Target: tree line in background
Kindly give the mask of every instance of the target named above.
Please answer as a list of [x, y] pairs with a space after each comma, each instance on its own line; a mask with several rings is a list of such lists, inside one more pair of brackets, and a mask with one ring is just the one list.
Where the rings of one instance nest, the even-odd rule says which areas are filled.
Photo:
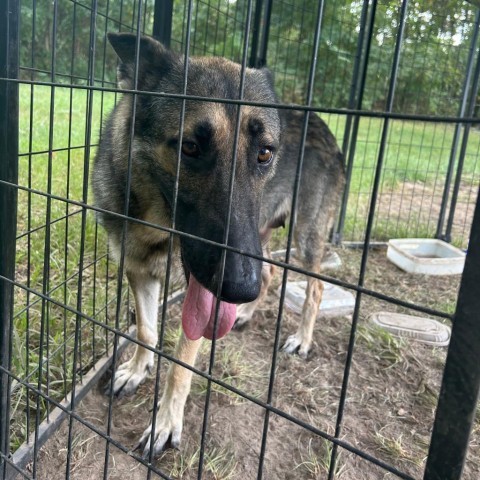
[[[409, 5], [395, 93], [394, 109], [400, 112], [439, 115], [457, 115], [473, 33], [476, 9], [472, 4], [458, 0], [411, 0]], [[21, 2], [21, 40], [20, 59], [23, 78], [49, 80], [54, 62], [55, 81], [87, 83], [89, 75], [90, 36], [94, 3], [87, 0], [60, 0], [57, 4], [57, 13], [55, 23], [52, 2]], [[304, 103], [312, 55], [318, 0], [287, 1], [274, 0], [270, 24], [267, 64], [274, 72], [280, 99], [289, 102]], [[363, 0], [326, 0], [325, 4], [314, 90], [314, 104], [326, 107], [348, 107], [349, 98], [360, 28]], [[193, 54], [222, 55], [239, 61], [242, 57], [247, 9], [247, 0], [195, 0], [191, 25], [191, 49]], [[395, 44], [399, 27], [400, 1], [379, 1], [377, 5], [362, 108], [381, 110], [385, 107]], [[108, 85], [115, 80], [116, 57], [106, 43], [105, 32], [136, 30], [139, 0], [108, 1], [97, 0], [95, 62], [91, 66], [96, 83]], [[187, 9], [186, 0], [175, 0], [172, 28], [172, 49], [181, 50], [185, 40]], [[141, 18], [142, 32], [151, 33], [153, 24], [153, 0], [142, 5]], [[55, 50], [52, 44], [55, 27]]]

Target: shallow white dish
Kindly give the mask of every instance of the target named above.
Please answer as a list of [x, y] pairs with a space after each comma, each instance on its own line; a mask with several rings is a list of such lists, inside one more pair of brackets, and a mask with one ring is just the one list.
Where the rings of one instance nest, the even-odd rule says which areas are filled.
[[435, 239], [391, 239], [388, 243], [387, 258], [393, 263], [403, 270], [413, 274], [444, 275], [461, 274], [463, 270], [465, 261], [465, 253], [461, 250], [445, 242]]

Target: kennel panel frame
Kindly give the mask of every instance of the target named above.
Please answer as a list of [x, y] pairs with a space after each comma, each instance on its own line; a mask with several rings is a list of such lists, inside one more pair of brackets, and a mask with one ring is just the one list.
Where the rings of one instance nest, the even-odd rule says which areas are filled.
[[11, 348], [13, 333], [13, 316], [14, 288], [12, 283], [15, 273], [16, 228], [17, 218], [17, 191], [14, 185], [18, 183], [18, 84], [9, 81], [18, 77], [18, 30], [19, 26], [17, 2], [10, 0], [1, 0], [0, 5], [0, 64], [0, 199], [0, 225], [2, 233], [0, 235], [0, 476], [5, 474], [7, 466], [7, 460], [10, 450], [10, 438], [9, 431], [11, 399], [10, 392], [12, 379], [9, 374], [11, 366]]
[[[369, 460], [380, 466], [402, 478], [411, 478], [399, 472], [393, 468], [392, 470], [389, 466], [377, 461], [364, 452], [358, 450], [353, 448], [349, 445], [332, 436], [328, 436], [323, 432], [321, 430], [312, 428], [309, 424], [303, 424], [296, 419], [290, 418], [283, 412], [277, 410], [267, 403], [260, 403], [256, 402], [251, 397], [247, 399], [262, 406], [265, 410], [267, 417], [271, 413], [277, 414], [286, 418], [293, 422], [303, 426], [306, 429], [313, 432], [320, 436], [327, 439], [331, 442], [336, 446], [340, 446]], [[458, 308], [458, 312], [461, 312], [463, 307], [467, 306], [472, 301], [472, 297], [468, 298], [468, 292], [472, 289], [468, 286], [468, 281], [465, 288], [467, 293], [464, 297], [460, 299]], [[471, 264], [472, 266], [469, 271], [471, 272], [474, 267], [478, 270], [480, 269], [480, 265], [478, 263], [478, 250], [476, 250], [476, 246], [472, 244]], [[12, 75], [11, 77], [7, 74], [4, 78], [0, 79], [0, 83], [8, 86], [14, 88], [17, 83], [15, 80], [18, 78]], [[15, 187], [13, 189], [12, 186], [19, 181], [14, 181], [11, 179], [6, 181], [2, 176], [2, 182], [0, 188], [2, 192], [6, 192], [10, 187], [10, 190], [16, 190]], [[95, 92], [95, 84], [91, 82], [92, 78], [88, 75], [83, 78], [83, 80], [90, 79], [90, 84], [87, 83], [85, 90], [91, 98], [92, 93]], [[387, 120], [391, 122], [395, 117], [395, 114], [388, 114], [388, 112], [381, 112], [378, 116], [384, 119], [388, 124]], [[7, 291], [13, 288], [13, 276], [8, 283], [2, 277], [2, 285], [7, 285]], [[116, 88], [111, 88], [107, 87], [108, 88], [104, 89], [99, 88], [98, 90], [102, 95], [110, 91], [112, 92], [116, 92]], [[357, 113], [359, 112], [349, 111], [355, 118], [359, 118], [363, 115], [368, 115], [368, 112], [363, 112]], [[213, 382], [218, 383], [218, 379], [213, 378], [211, 374], [207, 375], [203, 374], [204, 377], [207, 378], [208, 382]], [[85, 209], [90, 207], [83, 200], [78, 206], [81, 210], [79, 211], [85, 211]], [[357, 286], [356, 290], [359, 292], [368, 294], [369, 292], [365, 291], [362, 287], [359, 279], [359, 283]], [[166, 356], [162, 353], [161, 349], [154, 349], [155, 353], [161, 358]], [[306, 113], [307, 112], [311, 112], [316, 111], [314, 107], [310, 108], [307, 106], [303, 106]], [[2, 372], [7, 374], [3, 376], [8, 378], [9, 382], [11, 378], [8, 374], [9, 367], [5, 373], [5, 369], [3, 366]], [[110, 444], [110, 440], [107, 434], [105, 437], [107, 445], [107, 450]], [[469, 398], [470, 399], [469, 404], [469, 408], [473, 407], [472, 406], [472, 398], [476, 395], [472, 394]], [[466, 123], [468, 125], [476, 120], [469, 118]], [[55, 82], [51, 82], [53, 87], [54, 85], [58, 90], [61, 86], [56, 84]], [[414, 116], [408, 116], [404, 118], [418, 119], [418, 116], [412, 115]], [[110, 333], [117, 335], [116, 329], [110, 329]], [[4, 455], [2, 458], [4, 459], [5, 453], [3, 452], [8, 452], [8, 450], [1, 450], [0, 448], [0, 453]], [[49, 148], [47, 153], [53, 154], [54, 150]], [[368, 241], [364, 242], [364, 248], [365, 246], [367, 251], [368, 247]], [[52, 300], [45, 296], [44, 295], [44, 300], [49, 302]], [[74, 413], [73, 415], [72, 413], [71, 418], [75, 418], [75, 420], [79, 420]], [[148, 471], [157, 473], [155, 467]], [[267, 438], [267, 435], [272, 435], [266, 430], [264, 431], [268, 432], [265, 435], [265, 442]], [[71, 312], [78, 316], [83, 312]], [[478, 386], [476, 387], [473, 383], [472, 386], [474, 391], [477, 387], [477, 393], [478, 391]], [[352, 350], [349, 349], [349, 354], [353, 354], [353, 344], [352, 346]], [[471, 238], [477, 238], [478, 234], [473, 234]], [[187, 40], [186, 45], [187, 51], [188, 53], [188, 49], [189, 43]], [[47, 195], [47, 198], [51, 198], [53, 200], [53, 195]], [[89, 143], [88, 138], [91, 135], [88, 135], [85, 144]], [[195, 373], [202, 375], [203, 372], [195, 371]], [[80, 9], [80, 2], [72, 2], [76, 5], [78, 3]], [[184, 95], [182, 100], [186, 100], [188, 97]], [[474, 325], [469, 325], [474, 329], [473, 331], [476, 331]], [[48, 394], [46, 398], [44, 393], [42, 398], [48, 399]], [[375, 195], [373, 195], [372, 201], [375, 202]], [[373, 218], [373, 214], [369, 217], [369, 221]], [[454, 330], [461, 327], [456, 327], [454, 322]], [[105, 18], [98, 12], [97, 12], [101, 18]], [[456, 118], [457, 122], [464, 120]], [[75, 203], [71, 202], [69, 203], [67, 202], [65, 203], [73, 205]], [[225, 385], [225, 387], [231, 389], [231, 386]], [[102, 83], [105, 79], [104, 75], [102, 77]], [[441, 122], [443, 120], [437, 118], [437, 121]], [[2, 337], [2, 341], [4, 342], [6, 337]], [[101, 85], [107, 85], [109, 84], [106, 82]], [[236, 104], [242, 104], [241, 100]], [[466, 302], [465, 303], [462, 308], [462, 302]], [[94, 12], [94, 9], [91, 9], [90, 12]], [[69, 152], [72, 149], [67, 147]], [[93, 6], [97, 5], [93, 1]], [[145, 14], [141, 17], [145, 19]], [[242, 392], [238, 392], [238, 394], [242, 395]], [[107, 25], [107, 20], [105, 16], [106, 21], [105, 25]], [[461, 334], [456, 333], [457, 337]], [[339, 110], [335, 113], [341, 113]], [[0, 272], [0, 273], [3, 277], [3, 272]], [[11, 120], [9, 117], [8, 121], [11, 122]], [[13, 126], [9, 123], [10, 128]], [[83, 319], [88, 320], [88, 318], [86, 317]], [[0, 43], [0, 47], [2, 47], [1, 41]], [[476, 214], [476, 218], [478, 218], [478, 214]], [[371, 232], [371, 224], [369, 228]], [[56, 303], [52, 302], [52, 306]], [[6, 335], [8, 336], [9, 334], [7, 331]], [[462, 439], [462, 443], [466, 440]], [[137, 19], [137, 21], [140, 17], [140, 14]], [[55, 220], [51, 220], [50, 224], [51, 223]], [[5, 259], [5, 258], [2, 254], [2, 258]], [[352, 330], [353, 335], [355, 330]], [[202, 2], [206, 5], [208, 3]], [[469, 330], [471, 334], [472, 331], [473, 330]], [[81, 85], [80, 88], [84, 88]], [[0, 107], [0, 113], [2, 110]], [[173, 230], [172, 233], [176, 233]], [[457, 314], [461, 316], [461, 313]], [[163, 321], [162, 323], [162, 329], [163, 327]], [[0, 335], [2, 335], [2, 332], [0, 332]], [[113, 442], [112, 445], [116, 445]], [[74, 89], [73, 85], [71, 88]], [[137, 91], [133, 93], [138, 93]], [[13, 99], [16, 97], [14, 95]], [[469, 292], [472, 293], [473, 290]], [[425, 477], [429, 479], [430, 477]], [[458, 321], [461, 322], [461, 319]], [[258, 474], [261, 476], [261, 473]], [[73, 78], [73, 74], [71, 77]], [[377, 178], [379, 177], [377, 174]], [[464, 322], [464, 326], [466, 325]], [[459, 443], [459, 447], [461, 446]], [[1, 429], [1, 422], [0, 427]], [[68, 89], [68, 83], [67, 86]], [[1, 108], [1, 102], [0, 105]], [[305, 115], [308, 116], [308, 114]], [[471, 286], [471, 280], [470, 283]], [[473, 404], [474, 407], [474, 401]], [[204, 442], [204, 440], [201, 441]], [[460, 454], [461, 457], [461, 451]], [[82, 7], [83, 9], [83, 4]], [[107, 15], [108, 17], [108, 12]], [[131, 25], [130, 28], [131, 30]], [[1, 61], [0, 64], [1, 66]], [[105, 66], [105, 61], [104, 64]], [[478, 207], [477, 210], [478, 212]], [[470, 252], [469, 255], [470, 257]], [[10, 277], [5, 277], [8, 278]], [[118, 314], [117, 317], [118, 319]], [[158, 381], [157, 384], [158, 386]], [[440, 410], [440, 405], [439, 408]], [[467, 437], [468, 439], [468, 434]], [[432, 478], [436, 477], [431, 477]]]
[[480, 299], [477, 288], [480, 284], [480, 197], [478, 195], [470, 238], [471, 243], [466, 260], [459, 293], [457, 306], [453, 321], [452, 332], [434, 424], [424, 480], [438, 480], [444, 478], [461, 479], [469, 443], [470, 435], [477, 412], [480, 388], [480, 369], [477, 355], [480, 350], [480, 324], [478, 316], [480, 309]]
[[[458, 111], [466, 95], [471, 95], [471, 72], [478, 50], [478, 10], [465, 2], [457, 2], [449, 12], [421, 1], [410, 4], [406, 25], [405, 39], [398, 74], [397, 93], [393, 111], [412, 113], [406, 120], [419, 120], [423, 116], [471, 118], [468, 113]], [[453, 122], [443, 134], [448, 138], [439, 153], [441, 160], [436, 174], [424, 169], [425, 156], [417, 151], [423, 143], [428, 144], [430, 132], [421, 130], [420, 123], [415, 129], [415, 141], [420, 146], [410, 151], [412, 160], [408, 163], [395, 161], [395, 151], [400, 150], [401, 155], [406, 156], [405, 137], [402, 133], [388, 137], [386, 150], [388, 162], [380, 193], [383, 207], [375, 219], [374, 236], [377, 241], [386, 241], [389, 237], [426, 235], [455, 240], [456, 244], [466, 247], [472, 214], [465, 215], [463, 210], [473, 208], [473, 199], [461, 202], [462, 209], [455, 209], [458, 192], [452, 177], [466, 181], [468, 174], [462, 172], [463, 159], [467, 157], [469, 173], [475, 160], [470, 156], [465, 157], [457, 147], [464, 123]], [[358, 23], [351, 22], [342, 7], [327, 3], [322, 55], [319, 69], [315, 104], [331, 107], [384, 112], [388, 92], [389, 60], [393, 55], [393, 40], [399, 27], [398, 16], [402, 2], [381, 1], [357, 2], [350, 12]], [[360, 117], [356, 115], [353, 130], [351, 117], [347, 117], [345, 124], [331, 124], [340, 142], [343, 136], [343, 150], [348, 158], [347, 183], [338, 226], [334, 233], [334, 241], [361, 242], [364, 238], [374, 170], [368, 159], [372, 154], [369, 144], [380, 142], [375, 135], [382, 127], [372, 122], [366, 142], [359, 134]], [[305, 89], [302, 85], [302, 70], [298, 68], [299, 48], [308, 51], [313, 47], [307, 33], [300, 39], [288, 37], [289, 19], [304, 22], [305, 1], [296, 3], [280, 0], [273, 3], [273, 23], [264, 25], [269, 43], [269, 65], [276, 75], [278, 88], [283, 92], [285, 80], [294, 85], [286, 93], [298, 92], [288, 100], [302, 103]], [[329, 67], [327, 44], [332, 32], [344, 32], [343, 39], [350, 37], [351, 67], [338, 76], [324, 73], [337, 71]], [[433, 28], [423, 33], [411, 18], [425, 10], [436, 23], [448, 22], [455, 17], [462, 41], [439, 42]], [[430, 64], [434, 55], [440, 58], [435, 68], [444, 73], [445, 78], [456, 81], [440, 90], [438, 86], [417, 92], [414, 79], [416, 72], [432, 68]], [[423, 198], [422, 215], [417, 215], [413, 203], [418, 194]], [[388, 179], [399, 183], [414, 182], [414, 188], [395, 188]], [[372, 180], [361, 189], [351, 180], [352, 177]], [[402, 216], [396, 213], [391, 204], [402, 200]], [[288, 33], [280, 34], [274, 24], [282, 20]], [[325, 92], [346, 92], [343, 99]], [[451, 65], [455, 65], [460, 74], [452, 78]], [[450, 222], [446, 223], [446, 215], [455, 219], [453, 233]], [[342, 46], [334, 36], [331, 49]], [[427, 176], [433, 184], [433, 189], [423, 183]], [[399, 127], [406, 132], [411, 128], [406, 122]], [[366, 123], [362, 122], [360, 133], [365, 133]], [[410, 106], [405, 110], [406, 98], [410, 99]], [[369, 29], [364, 32], [367, 14]], [[469, 143], [475, 145], [476, 133]], [[432, 218], [424, 222], [424, 214]], [[347, 55], [340, 49], [339, 57]], [[295, 54], [289, 56], [284, 53], [288, 51]], [[358, 52], [353, 55], [355, 44]], [[385, 36], [385, 40], [379, 40], [379, 36]], [[308, 18], [314, 17], [309, 11]]]

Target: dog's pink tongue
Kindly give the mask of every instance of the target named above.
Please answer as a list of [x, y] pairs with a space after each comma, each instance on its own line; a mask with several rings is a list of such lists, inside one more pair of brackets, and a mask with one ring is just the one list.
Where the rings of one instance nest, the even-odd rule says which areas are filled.
[[[182, 317], [182, 326], [187, 337], [192, 340], [196, 340], [203, 336], [209, 339], [213, 339], [213, 334], [216, 305], [216, 297], [198, 282], [193, 275], [190, 275], [189, 284], [183, 306]], [[232, 328], [236, 318], [236, 305], [221, 301], [219, 309], [216, 337], [218, 339], [227, 334]]]

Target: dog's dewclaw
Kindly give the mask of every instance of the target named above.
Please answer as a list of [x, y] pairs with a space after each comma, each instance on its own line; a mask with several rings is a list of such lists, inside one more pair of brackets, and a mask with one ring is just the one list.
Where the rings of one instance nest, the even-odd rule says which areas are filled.
[[[214, 334], [215, 316], [217, 304], [217, 300], [215, 296], [198, 282], [193, 275], [190, 275], [189, 283], [187, 293], [184, 302], [182, 314], [182, 326], [187, 337], [191, 340], [196, 340], [204, 336], [205, 338], [212, 339]], [[220, 301], [217, 324], [216, 336], [217, 340], [227, 334], [232, 328], [236, 318], [236, 305]]]

